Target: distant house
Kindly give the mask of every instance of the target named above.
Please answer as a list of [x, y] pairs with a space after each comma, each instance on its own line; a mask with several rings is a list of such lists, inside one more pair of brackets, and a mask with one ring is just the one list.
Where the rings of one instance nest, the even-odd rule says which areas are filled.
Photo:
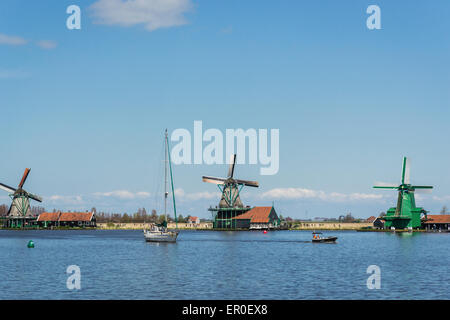
[[430, 231], [434, 230], [439, 231], [437, 230], [444, 231], [450, 231], [450, 215], [446, 215], [442, 214], [444, 215], [427, 215], [427, 218], [423, 220], [423, 221], [422, 225], [426, 228], [425, 229]]
[[243, 214], [237, 216], [233, 218], [236, 222], [236, 228], [241, 229], [251, 229], [255, 230], [262, 229], [268, 229], [279, 228], [280, 224], [280, 220], [274, 208], [272, 207], [255, 207]]
[[373, 223], [377, 218], [374, 216], [372, 216], [367, 219], [366, 220], [367, 223]]
[[39, 215], [37, 221], [40, 226], [45, 228], [52, 227], [96, 227], [96, 217], [94, 212], [63, 212], [59, 211], [57, 212], [45, 212]]
[[192, 216], [188, 218], [187, 223], [190, 224], [200, 224], [200, 218], [198, 217]]
[[384, 227], [384, 219], [379, 217], [377, 218], [373, 221], [373, 226], [378, 229], [383, 229]]

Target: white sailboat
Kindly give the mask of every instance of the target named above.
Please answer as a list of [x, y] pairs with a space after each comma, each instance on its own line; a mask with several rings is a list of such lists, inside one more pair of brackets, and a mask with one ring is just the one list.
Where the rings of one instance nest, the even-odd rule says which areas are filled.
[[164, 198], [164, 213], [165, 219], [163, 223], [155, 225], [149, 229], [144, 229], [144, 237], [147, 242], [176, 242], [179, 232], [178, 230], [172, 231], [167, 229], [167, 198], [169, 194], [167, 190], [168, 179], [168, 167], [169, 165], [171, 182], [172, 193], [174, 212], [176, 224], [177, 224], [177, 220], [175, 198], [173, 182], [172, 170], [171, 163], [169, 146], [167, 128], [165, 134], [165, 175]]

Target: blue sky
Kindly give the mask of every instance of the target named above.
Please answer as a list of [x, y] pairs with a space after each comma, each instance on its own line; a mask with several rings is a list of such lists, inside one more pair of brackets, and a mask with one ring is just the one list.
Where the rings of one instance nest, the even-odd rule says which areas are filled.
[[[241, 165], [236, 168], [238, 178], [260, 181], [260, 189], [245, 190], [241, 197], [248, 205], [270, 205], [273, 200], [280, 213], [294, 217], [336, 217], [347, 212], [362, 217], [379, 214], [395, 203], [395, 193], [371, 189], [376, 181], [399, 182], [402, 156], [411, 158], [411, 183], [434, 185], [433, 194], [418, 196], [417, 204], [437, 213], [444, 204], [450, 207], [449, 138], [450, 102], [450, 3], [446, 1], [334, 1], [203, 1], [175, 0], [171, 2], [145, 0], [123, 7], [120, 0], [109, 1], [4, 1], [0, 2], [0, 119], [2, 131], [0, 166], [0, 182], [17, 185], [25, 167], [33, 168], [25, 187], [43, 197], [46, 209], [86, 210], [92, 207], [111, 212], [133, 212], [139, 207], [150, 209], [156, 206], [153, 194], [159, 182], [161, 164], [159, 159], [164, 129], [186, 128], [192, 132], [194, 120], [202, 120], [204, 128], [280, 129], [280, 170], [275, 176], [259, 176], [259, 165]], [[206, 208], [217, 203], [216, 186], [201, 182], [201, 175], [224, 176], [228, 168], [222, 165], [180, 165], [174, 167], [179, 213], [209, 217]], [[381, 30], [368, 30], [366, 7], [376, 3], [381, 9]], [[81, 8], [81, 30], [68, 30], [66, 8], [74, 3]], [[2, 191], [0, 202], [8, 202], [7, 194]]]

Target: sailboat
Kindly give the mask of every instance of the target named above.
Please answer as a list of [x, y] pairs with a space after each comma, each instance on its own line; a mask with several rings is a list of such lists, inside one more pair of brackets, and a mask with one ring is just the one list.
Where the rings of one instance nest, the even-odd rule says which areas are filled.
[[168, 230], [167, 225], [167, 200], [169, 192], [167, 188], [168, 180], [168, 168], [169, 166], [170, 174], [171, 185], [173, 204], [176, 226], [178, 229], [175, 198], [173, 180], [172, 169], [170, 155], [170, 150], [169, 146], [167, 128], [165, 131], [165, 146], [164, 150], [165, 156], [165, 173], [164, 196], [164, 214], [165, 220], [160, 224], [153, 225], [153, 227], [149, 229], [144, 229], [144, 237], [147, 242], [176, 242], [179, 232], [178, 230], [174, 231]]

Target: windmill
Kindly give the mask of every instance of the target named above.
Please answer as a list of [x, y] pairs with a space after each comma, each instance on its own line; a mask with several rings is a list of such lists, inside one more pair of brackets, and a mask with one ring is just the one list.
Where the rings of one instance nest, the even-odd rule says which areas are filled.
[[401, 181], [401, 185], [383, 186], [375, 186], [372, 188], [381, 189], [389, 189], [398, 190], [398, 195], [397, 206], [389, 209], [384, 218], [386, 222], [384, 226], [388, 228], [403, 229], [407, 228], [410, 229], [421, 227], [421, 216], [426, 215], [427, 211], [420, 207], [416, 207], [414, 194], [416, 190], [431, 190], [433, 186], [417, 186], [410, 184], [409, 177], [410, 169], [409, 162], [405, 156], [403, 160]]
[[255, 187], [259, 187], [259, 183], [255, 181], [251, 181], [236, 179], [234, 177], [236, 154], [232, 154], [230, 159], [230, 163], [227, 178], [221, 178], [205, 176], [202, 177], [203, 181], [204, 182], [216, 184], [221, 192], [221, 199], [218, 207], [208, 209], [216, 213], [215, 220], [215, 228], [222, 228], [232, 226], [232, 218], [249, 210], [249, 206], [245, 208], [240, 198], [240, 192], [244, 186]]
[[30, 200], [31, 199], [42, 203], [42, 198], [36, 195], [30, 193], [24, 190], [23, 187], [31, 170], [32, 169], [26, 168], [22, 178], [17, 188], [17, 189], [4, 184], [0, 182], [0, 188], [8, 192], [12, 200], [12, 203], [9, 210], [7, 214], [7, 218], [10, 223], [9, 227], [19, 227], [23, 225], [20, 221], [24, 222], [28, 220], [33, 220], [34, 218], [31, 213]]
[[234, 179], [234, 173], [236, 157], [236, 154], [232, 154], [230, 159], [230, 163], [227, 178], [222, 178], [203, 176], [203, 182], [213, 183], [217, 185], [221, 191], [222, 195], [219, 205], [220, 208], [243, 208], [242, 202], [240, 198], [240, 192], [244, 186], [259, 187], [258, 182], [254, 181], [250, 181], [244, 180]]

